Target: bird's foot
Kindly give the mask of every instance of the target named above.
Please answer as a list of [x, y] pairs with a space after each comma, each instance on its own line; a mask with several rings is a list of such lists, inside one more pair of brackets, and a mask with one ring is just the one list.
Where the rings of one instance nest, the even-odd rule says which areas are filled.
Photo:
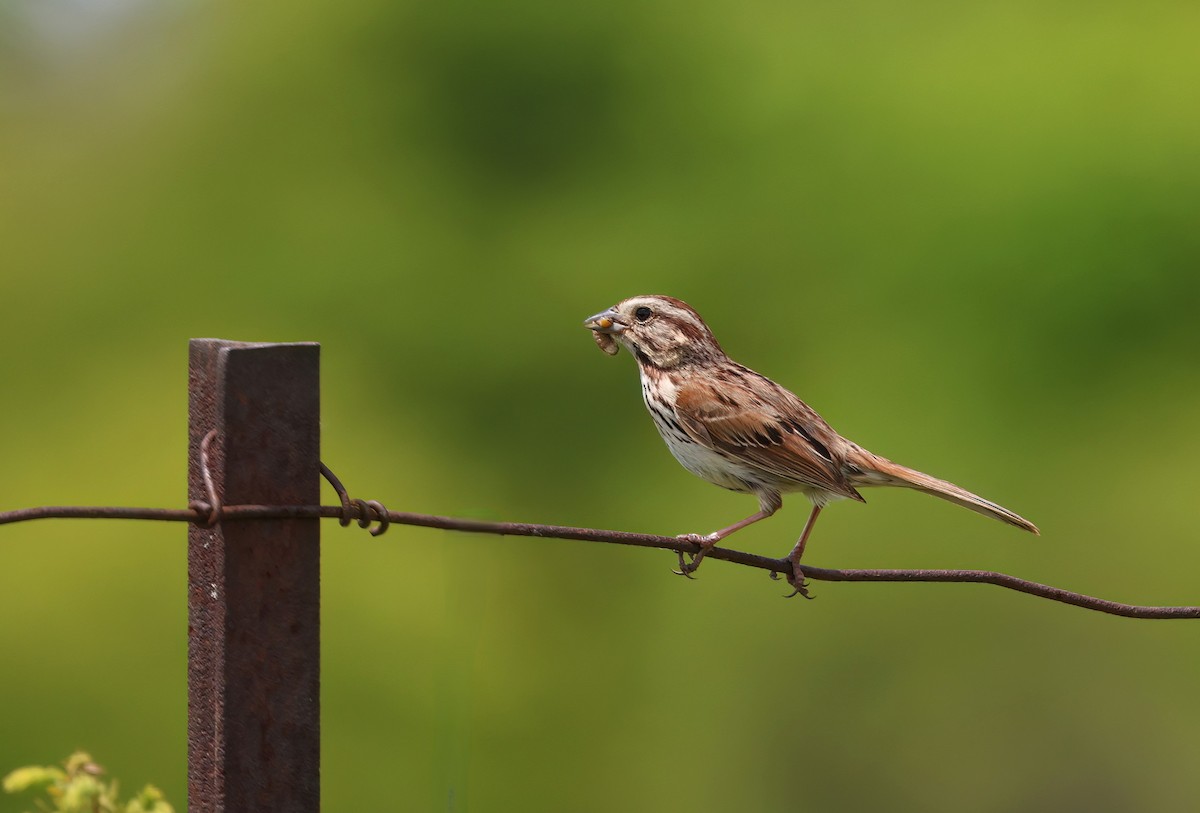
[[717, 534], [702, 535], [691, 533], [677, 536], [676, 538], [699, 546], [699, 551], [695, 553], [686, 553], [682, 551], [677, 552], [679, 564], [679, 569], [672, 572], [690, 579], [695, 578], [691, 575], [699, 567], [706, 554], [720, 538]]
[[[814, 598], [808, 591], [807, 587], [807, 583], [802, 570], [798, 562], [792, 560], [791, 565], [791, 573], [787, 575], [787, 580], [794, 590], [784, 598], [790, 598], [800, 595], [805, 598], [810, 600]], [[770, 577], [774, 580], [778, 580], [780, 574], [777, 572], [771, 572]]]

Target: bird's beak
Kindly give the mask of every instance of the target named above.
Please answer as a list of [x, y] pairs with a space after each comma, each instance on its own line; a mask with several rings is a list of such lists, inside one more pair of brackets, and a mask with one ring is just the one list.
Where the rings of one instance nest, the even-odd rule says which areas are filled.
[[592, 316], [583, 322], [585, 327], [599, 333], [610, 334], [617, 334], [623, 331], [626, 326], [619, 319], [619, 314], [611, 308]]

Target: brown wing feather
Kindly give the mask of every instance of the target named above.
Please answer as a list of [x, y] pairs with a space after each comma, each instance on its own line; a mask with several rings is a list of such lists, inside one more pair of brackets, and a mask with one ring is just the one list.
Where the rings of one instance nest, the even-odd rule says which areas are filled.
[[681, 384], [676, 394], [675, 410], [683, 427], [696, 441], [711, 449], [731, 454], [779, 479], [818, 488], [861, 501], [861, 497], [848, 481], [842, 470], [840, 448], [845, 442], [810, 408], [793, 395], [767, 379], [745, 369], [743, 377], [754, 376], [753, 391], [733, 386], [719, 388], [708, 382], [694, 379]]

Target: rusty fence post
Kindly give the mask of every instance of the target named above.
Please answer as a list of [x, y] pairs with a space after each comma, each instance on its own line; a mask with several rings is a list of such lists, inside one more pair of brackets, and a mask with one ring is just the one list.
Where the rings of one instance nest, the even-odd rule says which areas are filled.
[[[188, 565], [189, 639], [188, 810], [192, 813], [267, 811], [274, 813], [315, 813], [319, 807], [319, 519], [275, 519], [189, 526]], [[211, 429], [217, 430], [208, 452], [208, 469], [222, 504], [317, 504], [319, 500], [319, 344], [252, 344], [198, 338], [189, 344], [189, 500], [209, 501], [199, 461], [201, 441]]]

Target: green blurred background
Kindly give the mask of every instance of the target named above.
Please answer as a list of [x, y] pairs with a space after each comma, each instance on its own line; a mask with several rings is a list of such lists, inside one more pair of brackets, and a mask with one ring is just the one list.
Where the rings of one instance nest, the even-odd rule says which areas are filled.
[[[1200, 317], [1200, 5], [1176, 2], [1040, 3], [508, 2], [243, 4], [128, 0], [6, 0], [0, 13], [0, 509], [43, 504], [183, 505], [185, 497], [187, 339], [196, 336], [323, 343], [323, 456], [357, 493], [397, 509], [666, 533], [707, 532], [752, 511], [754, 501], [696, 481], [669, 458], [642, 409], [633, 361], [601, 355], [579, 322], [632, 293], [671, 293], [695, 304], [734, 356], [796, 390], [844, 433], [877, 452], [959, 482], [1032, 518], [1044, 531], [1039, 539], [915, 493], [869, 492], [870, 505], [838, 504], [821, 520], [807, 557], [825, 567], [984, 567], [1133, 603], [1196, 604]], [[323, 798], [325, 810], [1190, 810], [1200, 792], [1200, 621], [1126, 621], [982, 586], [815, 584], [816, 602], [783, 601], [784, 588], [759, 572], [710, 562], [694, 583], [670, 575], [670, 554], [572, 542], [480, 537], [398, 527], [379, 539], [328, 524], [323, 553]], [[0, 527], [0, 772], [86, 747], [130, 788], [154, 781], [185, 807], [186, 629], [184, 529], [144, 523], [61, 521]], [[778, 516], [737, 536], [737, 547], [782, 555], [803, 525], [808, 504], [793, 496]]]

